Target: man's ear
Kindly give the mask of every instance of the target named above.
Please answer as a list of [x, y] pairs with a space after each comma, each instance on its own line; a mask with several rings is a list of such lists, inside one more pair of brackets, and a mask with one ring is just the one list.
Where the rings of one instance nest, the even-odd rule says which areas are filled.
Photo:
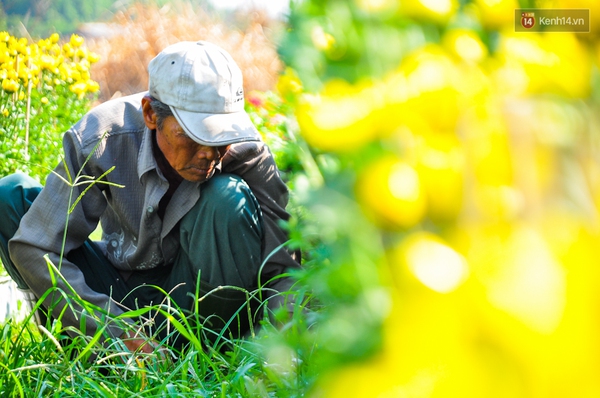
[[148, 96], [144, 96], [142, 99], [142, 110], [144, 121], [146, 125], [150, 130], [154, 130], [157, 128], [156, 115], [152, 108], [150, 104], [152, 99]]

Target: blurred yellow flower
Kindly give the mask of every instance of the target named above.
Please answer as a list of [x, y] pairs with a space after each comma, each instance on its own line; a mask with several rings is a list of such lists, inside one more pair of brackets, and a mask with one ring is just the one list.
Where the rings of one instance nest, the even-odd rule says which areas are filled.
[[406, 0], [401, 2], [400, 3], [400, 11], [408, 16], [419, 19], [441, 23], [448, 21], [452, 14], [457, 10], [459, 5], [457, 0]]
[[413, 118], [420, 118], [425, 121], [433, 128], [445, 131], [451, 131], [455, 129], [460, 112], [460, 93], [467, 81], [463, 79], [458, 68], [445, 51], [440, 46], [432, 45], [420, 49], [410, 54], [403, 62], [400, 68], [401, 72], [406, 76], [406, 88], [408, 99], [405, 104], [406, 114]]
[[471, 30], [463, 29], [454, 29], [447, 31], [442, 41], [447, 49], [461, 59], [468, 62], [479, 62], [487, 56], [487, 49], [477, 34]]
[[395, 12], [400, 4], [400, 0], [355, 0], [358, 7], [368, 12]]
[[474, 4], [476, 5], [478, 13], [483, 25], [491, 29], [500, 29], [504, 27], [511, 26], [514, 22], [514, 17], [515, 9], [519, 9], [519, 4], [517, 0], [475, 0]]
[[71, 58], [75, 55], [75, 51], [71, 43], [64, 43], [62, 47], [62, 52], [66, 57]]
[[426, 198], [419, 175], [413, 167], [392, 155], [384, 155], [380, 158], [367, 166], [358, 177], [355, 188], [356, 195], [366, 214], [374, 220], [377, 224], [386, 228], [410, 228], [419, 223], [425, 214], [426, 208]]
[[312, 28], [311, 34], [311, 38], [314, 45], [317, 49], [324, 50], [329, 50], [335, 42], [334, 37], [329, 33], [325, 32], [321, 26], [317, 25]]
[[426, 195], [428, 206], [428, 215], [434, 222], [448, 222], [456, 219], [462, 210], [465, 185], [465, 155], [460, 140], [452, 133], [430, 133], [418, 142], [416, 150], [417, 168]]
[[2, 88], [4, 91], [11, 92], [15, 92], [19, 89], [20, 85], [19, 85], [18, 81], [12, 79], [6, 78], [2, 80]]
[[303, 91], [302, 83], [293, 69], [287, 67], [284, 71], [279, 77], [276, 87], [281, 96], [285, 99], [290, 99], [291, 97], [299, 95]]
[[99, 61], [100, 59], [100, 55], [96, 53], [89, 51], [88, 50], [86, 54], [86, 58], [89, 62], [90, 63], [95, 63]]
[[100, 90], [100, 86], [99, 85], [96, 81], [90, 79], [86, 81], [86, 92], [92, 93], [96, 92]]
[[83, 45], [84, 41], [84, 38], [76, 34], [73, 34], [70, 38], [70, 42], [69, 40], [70, 45], [74, 48], [77, 48]]
[[[469, 274], [467, 263], [463, 256], [458, 253], [437, 236], [430, 233], [418, 232], [404, 239], [397, 251], [392, 267], [397, 268], [406, 266], [413, 276], [417, 278], [422, 284], [439, 293], [448, 293], [457, 289], [467, 278]], [[401, 274], [405, 272], [395, 272]]]
[[46, 54], [42, 54], [39, 59], [40, 63], [40, 67], [49, 71], [53, 73], [58, 73], [56, 58], [50, 55]]
[[[529, 33], [525, 35], [505, 35], [500, 43], [499, 56], [504, 63], [500, 68], [511, 68], [517, 72], [512, 75], [522, 74], [528, 92], [535, 93], [549, 92], [574, 98], [584, 98], [589, 95], [591, 84], [592, 69], [591, 57], [588, 51], [572, 33], [551, 34], [541, 34]], [[508, 73], [498, 74], [499, 79], [505, 79]], [[501, 80], [496, 83], [500, 86], [506, 84]], [[523, 94], [517, 92], [512, 94]]]
[[377, 103], [370, 86], [354, 86], [342, 81], [331, 81], [326, 84], [322, 94], [315, 96], [303, 95], [296, 107], [296, 115], [302, 134], [309, 143], [318, 148], [330, 151], [345, 151], [354, 149], [370, 141], [376, 136], [378, 128], [373, 110]]
[[73, 84], [69, 86], [69, 89], [80, 97], [82, 97], [86, 92], [87, 86], [85, 82], [79, 82]]

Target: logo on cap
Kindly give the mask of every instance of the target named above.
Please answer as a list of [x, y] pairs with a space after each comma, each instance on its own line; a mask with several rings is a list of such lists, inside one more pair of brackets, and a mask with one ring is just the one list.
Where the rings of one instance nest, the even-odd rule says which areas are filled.
[[235, 96], [236, 96], [234, 102], [235, 103], [236, 103], [243, 100], [244, 98], [244, 94], [243, 87], [239, 87], [236, 91]]

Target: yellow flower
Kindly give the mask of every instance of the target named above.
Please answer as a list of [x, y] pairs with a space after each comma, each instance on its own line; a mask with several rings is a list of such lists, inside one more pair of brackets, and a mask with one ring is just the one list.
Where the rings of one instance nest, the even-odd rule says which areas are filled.
[[81, 97], [85, 94], [87, 86], [85, 82], [79, 82], [74, 84], [73, 84], [69, 87], [70, 91], [71, 91]]
[[426, 287], [438, 293], [448, 293], [457, 289], [468, 278], [469, 270], [466, 259], [436, 235], [426, 232], [418, 232], [408, 236], [393, 252], [391, 262], [392, 274], [400, 280], [405, 276], [407, 271], [416, 279]]
[[[412, 118], [420, 118], [426, 121], [431, 127], [444, 131], [453, 131], [456, 127], [457, 120], [461, 112], [459, 103], [461, 89], [461, 75], [456, 65], [444, 50], [438, 46], [428, 46], [413, 53], [407, 57], [401, 66], [401, 70], [406, 76], [406, 89], [409, 97], [406, 103], [406, 116]], [[464, 84], [473, 84], [470, 81]]]
[[100, 55], [96, 53], [89, 51], [88, 50], [86, 58], [89, 62], [90, 63], [95, 63], [99, 61], [100, 59]]
[[8, 117], [10, 113], [8, 109], [6, 107], [4, 110], [3, 108], [2, 114], [4, 117]]
[[77, 49], [76, 56], [82, 60], [79, 62], [84, 62], [84, 61], [89, 64], [89, 62], [87, 58], [88, 56], [89, 51], [85, 48], [81, 47]]
[[327, 83], [322, 93], [318, 96], [303, 96], [296, 108], [296, 116], [303, 135], [309, 144], [321, 149], [332, 151], [346, 151], [355, 149], [374, 139], [378, 130], [378, 126], [376, 122], [374, 108], [378, 103], [373, 94], [372, 88], [368, 86], [355, 86], [343, 81], [336, 80]]
[[19, 89], [19, 85], [18, 81], [11, 79], [4, 78], [2, 82], [2, 88], [4, 91], [11, 92], [15, 92]]
[[[524, 35], [505, 35], [500, 43], [499, 54], [503, 63], [498, 71], [498, 86], [506, 91], [506, 82], [519, 81], [523, 83], [515, 88], [532, 93], [552, 93], [574, 98], [586, 98], [591, 90], [592, 63], [589, 51], [577, 38], [574, 34], [568, 33], [539, 35], [534, 33]], [[525, 94], [515, 90], [512, 94]]]
[[42, 54], [39, 60], [40, 66], [40, 67], [53, 73], [57, 72], [56, 62], [56, 58], [51, 56], [47, 54]]
[[287, 67], [284, 72], [279, 78], [276, 87], [279, 92], [283, 98], [288, 98], [300, 94], [302, 91], [302, 85], [298, 77], [293, 69], [289, 67]]
[[58, 58], [64, 58], [64, 56], [62, 54], [62, 48], [59, 44], [55, 43], [48, 49], [48, 53]]
[[75, 52], [72, 45], [69, 43], [65, 43], [62, 47], [62, 52], [66, 57], [71, 58], [74, 56]]
[[96, 92], [100, 90], [100, 88], [99, 84], [95, 81], [90, 79], [91, 80], [87, 80], [86, 85], [86, 91], [92, 93]]
[[49, 38], [50, 42], [55, 44], [58, 43], [58, 42], [60, 38], [58, 33], [53, 33]]
[[428, 217], [437, 222], [444, 222], [455, 220], [462, 210], [464, 185], [464, 166], [465, 160], [464, 151], [457, 137], [451, 133], [433, 133], [418, 142], [416, 151], [417, 164], [416, 168], [422, 181], [428, 204]]
[[17, 52], [23, 55], [27, 55], [31, 52], [28, 46], [28, 40], [25, 38], [20, 38], [15, 44], [15, 48]]
[[479, 62], [487, 56], [487, 49], [477, 34], [471, 30], [463, 29], [455, 29], [447, 32], [443, 40], [446, 47], [454, 54], [463, 60], [470, 62]]
[[44, 103], [44, 105], [49, 103], [49, 102], [48, 98], [44, 96], [44, 98], [43, 96], [40, 100], [43, 105]]
[[480, 19], [485, 26], [492, 29], [499, 29], [506, 26], [511, 26], [514, 22], [514, 11], [519, 8], [519, 2], [516, 0], [475, 0], [476, 7], [479, 12]]
[[9, 33], [5, 31], [0, 31], [0, 42], [8, 42], [10, 37], [11, 37]]
[[356, 195], [366, 214], [382, 227], [394, 229], [399, 228], [411, 228], [421, 221], [425, 214], [426, 208], [426, 199], [421, 180], [417, 172], [413, 167], [392, 155], [385, 155], [366, 167], [364, 171], [360, 174], [355, 187]]
[[70, 42], [69, 42], [72, 47], [77, 48], [83, 45], [84, 43], [84, 38], [78, 35], [74, 34], [73, 34], [70, 39]]
[[357, 6], [362, 9], [368, 12], [374, 13], [385, 12], [395, 12], [399, 6], [400, 0], [356, 0]]
[[333, 46], [335, 42], [335, 38], [330, 34], [324, 31], [322, 27], [317, 25], [312, 29], [311, 34], [311, 38], [314, 45], [317, 49], [324, 50], [329, 50]]
[[441, 23], [446, 22], [458, 8], [458, 0], [406, 0], [401, 2], [400, 11], [411, 17]]

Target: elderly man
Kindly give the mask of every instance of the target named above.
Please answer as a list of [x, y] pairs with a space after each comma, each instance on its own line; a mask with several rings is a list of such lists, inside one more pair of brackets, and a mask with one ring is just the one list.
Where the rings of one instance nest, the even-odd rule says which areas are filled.
[[[165, 49], [149, 63], [149, 91], [109, 101], [97, 106], [65, 133], [63, 141], [65, 160], [49, 175], [44, 188], [20, 173], [0, 179], [0, 256], [8, 272], [22, 289], [30, 289], [39, 299], [54, 285], [68, 292], [66, 281], [81, 298], [112, 315], [104, 326], [108, 336], [133, 336], [132, 329], [111, 320], [128, 310], [165, 302], [191, 311], [195, 306], [210, 327], [221, 327], [247, 302], [247, 293], [266, 285], [263, 298], [271, 297], [269, 304], [281, 305], [283, 296], [273, 292], [286, 292], [292, 282], [282, 274], [300, 266], [295, 256], [282, 247], [287, 238], [279, 223], [289, 217], [285, 209], [288, 195], [271, 154], [245, 111], [241, 71], [227, 52], [209, 42], [179, 42]], [[99, 310], [95, 320], [76, 305], [68, 308], [62, 317], [63, 324], [81, 328], [87, 335], [97, 331], [104, 312]], [[55, 291], [43, 302], [57, 317], [65, 306], [65, 300]], [[144, 337], [126, 340], [130, 349], [150, 351]], [[59, 268], [62, 278], [54, 276], [44, 258], [45, 254]], [[102, 242], [93, 242], [88, 238], [101, 222]], [[234, 333], [243, 333], [252, 321], [245, 320]], [[158, 335], [161, 339], [167, 333], [164, 327]], [[79, 175], [78, 184], [67, 184]]]

